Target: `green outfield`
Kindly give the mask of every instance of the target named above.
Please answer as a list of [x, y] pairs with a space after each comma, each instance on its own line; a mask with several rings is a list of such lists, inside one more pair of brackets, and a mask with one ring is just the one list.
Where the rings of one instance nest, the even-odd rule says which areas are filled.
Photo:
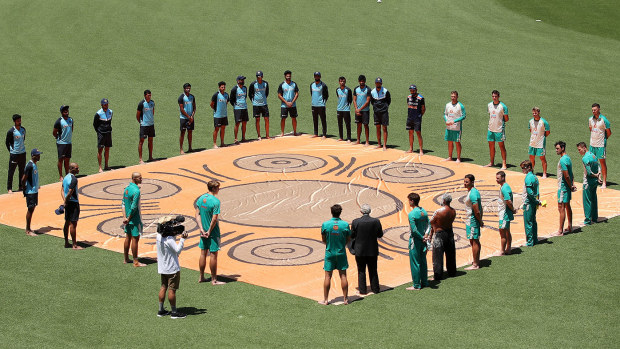
[[[526, 126], [535, 105], [552, 126], [548, 143], [565, 140], [579, 181], [582, 173], [574, 143], [590, 139], [587, 124], [593, 102], [599, 103], [615, 131], [620, 104], [617, 91], [620, 50], [619, 7], [612, 1], [533, 1], [482, 0], [473, 2], [384, 0], [380, 5], [373, 0], [184, 2], [144, 1], [0, 1], [4, 15], [0, 25], [0, 122], [5, 133], [12, 125], [11, 114], [19, 113], [27, 130], [26, 149], [39, 148], [44, 152], [39, 167], [42, 185], [57, 181], [55, 142], [51, 134], [60, 104], [68, 104], [75, 123], [73, 160], [79, 163], [82, 175], [97, 172], [96, 136], [91, 123], [102, 97], [108, 98], [114, 111], [111, 167], [138, 164], [136, 107], [145, 89], [151, 89], [156, 105], [155, 158], [178, 156], [178, 99], [184, 82], [190, 82], [198, 104], [193, 148], [212, 148], [212, 112], [207, 105], [220, 80], [226, 81], [229, 92], [237, 75], [247, 75], [246, 86], [261, 69], [270, 85], [271, 136], [279, 133], [279, 104], [275, 95], [284, 70], [290, 69], [300, 88], [298, 130], [312, 133], [309, 86], [317, 69], [333, 92], [327, 106], [329, 135], [337, 135], [335, 89], [341, 74], [353, 89], [358, 74], [365, 74], [369, 81], [380, 75], [392, 95], [388, 144], [404, 151], [409, 146], [405, 128], [407, 87], [414, 82], [426, 100], [427, 110], [423, 123], [424, 148], [432, 155], [447, 157], [442, 113], [453, 89], [467, 110], [463, 140], [463, 157], [477, 164], [488, 164], [488, 147], [485, 139], [491, 90], [498, 89], [511, 117], [507, 129], [508, 164], [515, 166], [527, 157], [529, 133]], [[121, 266], [119, 254], [92, 248], [77, 254], [60, 248], [60, 241], [51, 237], [29, 238], [14, 228], [0, 227], [5, 246], [0, 254], [2, 346], [155, 346], [175, 337], [174, 344], [265, 347], [381, 345], [398, 348], [407, 345], [442, 346], [617, 347], [620, 305], [616, 233], [620, 227], [620, 220], [615, 219], [508, 258], [492, 259], [491, 267], [441, 283], [438, 289], [406, 294], [404, 287], [342, 307], [319, 307], [309, 300], [237, 282], [219, 289], [195, 284], [196, 272], [184, 270], [178, 305], [197, 315], [177, 323], [155, 317], [158, 280], [154, 265], [138, 270]], [[614, 132], [608, 144], [608, 182], [617, 190], [620, 152]], [[547, 143], [549, 171], [554, 174], [558, 158]], [[8, 153], [0, 164], [0, 176], [6, 175]], [[256, 138], [253, 120], [248, 125], [248, 138]], [[232, 127], [227, 127], [227, 143], [233, 142]]]

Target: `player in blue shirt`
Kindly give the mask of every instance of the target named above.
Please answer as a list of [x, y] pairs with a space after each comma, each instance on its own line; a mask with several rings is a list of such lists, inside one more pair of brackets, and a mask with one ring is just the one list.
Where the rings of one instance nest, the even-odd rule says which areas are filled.
[[267, 102], [267, 98], [269, 94], [269, 84], [263, 78], [263, 71], [257, 71], [256, 76], [257, 80], [253, 82], [250, 86], [248, 93], [253, 106], [253, 112], [258, 138], [258, 140], [261, 140], [260, 127], [260, 117], [263, 116], [265, 122], [266, 138], [269, 139], [269, 111]]
[[148, 137], [148, 144], [149, 156], [148, 161], [153, 161], [153, 138], [155, 137], [154, 118], [154, 111], [155, 103], [151, 98], [151, 91], [147, 89], [144, 92], [144, 99], [138, 104], [136, 118], [140, 125], [140, 131], [139, 136], [140, 138], [138, 148], [139, 158], [140, 164], [144, 164], [142, 157], [142, 152], [144, 140]]
[[[77, 163], [69, 163], [69, 173], [63, 178], [61, 190], [61, 194], [63, 201], [65, 218], [65, 222], [63, 230], [65, 244], [65, 248], [72, 248], [76, 250], [84, 249], [77, 244], [76, 230], [80, 212], [80, 208], [78, 196], [78, 181], [76, 175], [79, 174], [79, 167]], [[72, 239], [72, 244], [69, 244], [68, 238], [69, 232]]]
[[344, 139], [343, 134], [343, 119], [346, 126], [347, 136], [346, 141], [351, 143], [351, 125], [350, 106], [353, 100], [352, 92], [350, 88], [346, 87], [346, 78], [342, 76], [339, 79], [339, 87], [337, 90], [338, 103], [337, 106], [337, 117], [339, 132], [339, 141], [342, 141]]
[[184, 154], [183, 147], [185, 133], [186, 129], [188, 133], [187, 140], [188, 138], [188, 152], [192, 152], [192, 134], [195, 124], [194, 120], [196, 109], [196, 101], [194, 95], [190, 94], [192, 84], [186, 83], [183, 86], [185, 92], [178, 97], [178, 101], [180, 112], [180, 136], [179, 140], [180, 148], [180, 154]]
[[241, 141], [244, 142], [246, 141], [245, 133], [246, 135], [246, 125], [249, 119], [248, 115], [247, 104], [246, 97], [247, 99], [247, 89], [244, 85], [246, 77], [241, 75], [237, 77], [237, 84], [232, 88], [230, 96], [230, 103], [234, 109], [235, 126], [234, 131], [234, 140], [235, 144], [238, 144], [238, 133], [240, 123], [242, 128], [242, 137]]
[[280, 84], [278, 88], [278, 97], [281, 101], [281, 132], [280, 136], [284, 136], [285, 122], [287, 117], [290, 115], [292, 122], [294, 136], [297, 136], [297, 121], [296, 119], [298, 115], [296, 105], [296, 101], [299, 94], [299, 90], [297, 84], [291, 80], [292, 73], [289, 69], [284, 72], [285, 81]]
[[58, 157], [58, 161], [57, 165], [59, 174], [60, 181], [64, 180], [62, 171], [64, 163], [65, 174], [69, 174], [70, 159], [72, 154], [72, 135], [74, 127], [74, 121], [69, 115], [69, 105], [63, 105], [60, 107], [61, 117], [56, 120], [53, 130], [53, 135], [56, 140]]
[[365, 132], [366, 140], [365, 145], [369, 146], [369, 122], [370, 100], [371, 99], [370, 92], [370, 88], [366, 84], [366, 79], [365, 75], [360, 75], [358, 78], [359, 86], [354, 89], [353, 94], [353, 103], [355, 110], [355, 122], [357, 125], [357, 140], [356, 144], [360, 144], [361, 133], [363, 125]]
[[[25, 140], [26, 132], [25, 128], [21, 126], [21, 115], [15, 113], [12, 117], [14, 124], [7, 132], [5, 144], [10, 156], [8, 172], [7, 187], [8, 193], [12, 193], [13, 179], [16, 167], [18, 170], [18, 181], [23, 177], [24, 169], [26, 162], [26, 155]], [[19, 190], [21, 191], [23, 188], [20, 181]]]
[[[93, 125], [97, 135], [98, 158], [99, 170], [100, 174], [104, 170], [110, 170], [108, 165], [109, 157], [109, 148], [112, 147], [112, 135], [111, 137], [112, 128], [111, 124], [113, 115], [113, 111], [108, 108], [109, 103], [108, 99], [104, 98], [101, 101], [101, 109], [97, 111], [94, 116]], [[102, 161], [102, 153], [104, 150], [105, 164], [103, 169], [101, 165]]]
[[326, 103], [329, 97], [328, 88], [321, 80], [321, 73], [317, 71], [314, 75], [315, 82], [310, 85], [311, 101], [312, 113], [314, 129], [314, 137], [318, 137], [318, 120], [320, 116], [322, 128], [322, 137], [326, 138], [327, 123], [326, 120]]
[[33, 213], [38, 203], [39, 175], [37, 163], [40, 159], [41, 152], [36, 148], [31, 150], [31, 161], [26, 165], [23, 177], [21, 179], [22, 186], [24, 187], [24, 195], [26, 199], [27, 208], [28, 210], [26, 216], [26, 229], [25, 233], [30, 236], [37, 236], [31, 228], [31, 221]]
[[228, 124], [227, 111], [227, 106], [229, 99], [229, 95], [225, 92], [226, 84], [223, 80], [218, 83], [218, 91], [212, 96], [210, 105], [214, 112], [214, 121], [213, 144], [213, 148], [218, 148], [217, 143], [217, 135], [220, 131], [220, 146], [223, 147], [225, 146], [224, 141], [225, 133], [225, 129]]

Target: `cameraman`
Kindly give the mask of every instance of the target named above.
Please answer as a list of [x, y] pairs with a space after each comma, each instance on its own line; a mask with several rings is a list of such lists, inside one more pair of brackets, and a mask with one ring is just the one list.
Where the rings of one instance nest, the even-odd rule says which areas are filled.
[[[188, 237], [187, 231], [182, 234], [179, 243], [176, 243], [176, 234], [169, 235], [164, 231], [158, 232], [157, 237], [157, 249], [158, 273], [161, 274], [161, 287], [159, 293], [159, 310], [156, 316], [162, 317], [170, 314], [172, 319], [181, 319], [186, 317], [186, 315], [177, 311], [176, 304], [176, 290], [178, 289], [180, 281], [180, 267], [178, 257], [183, 248], [185, 239]], [[171, 313], [164, 309], [164, 305], [166, 290], [168, 290], [168, 298], [171, 308]]]

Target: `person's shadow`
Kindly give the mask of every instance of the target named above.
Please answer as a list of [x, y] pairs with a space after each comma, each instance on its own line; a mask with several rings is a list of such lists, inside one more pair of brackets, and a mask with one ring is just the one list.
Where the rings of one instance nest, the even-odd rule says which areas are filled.
[[183, 308], [178, 308], [178, 311], [183, 313], [189, 316], [200, 315], [205, 314], [207, 313], [207, 309], [201, 309], [193, 307], [181, 307]]

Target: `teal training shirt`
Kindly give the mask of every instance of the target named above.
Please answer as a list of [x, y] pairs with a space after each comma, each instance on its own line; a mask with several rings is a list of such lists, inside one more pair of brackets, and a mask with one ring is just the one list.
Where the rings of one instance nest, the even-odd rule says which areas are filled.
[[[216, 197], [210, 193], [206, 193], [199, 197], [196, 202], [196, 206], [198, 207], [201, 219], [201, 223], [204, 231], [207, 232], [210, 226], [212, 221], [213, 215], [220, 214], [220, 200]], [[210, 234], [210, 236], [215, 237], [220, 237], [219, 220], [218, 221], [213, 229]]]
[[338, 218], [333, 218], [327, 221], [322, 224], [321, 234], [325, 236], [326, 245], [325, 258], [336, 256], [346, 255], [346, 245], [347, 239], [350, 235], [349, 223]]
[[154, 110], [155, 102], [151, 99], [148, 103], [144, 98], [138, 105], [137, 109], [140, 113], [140, 126], [150, 126], [154, 125]]
[[227, 105], [229, 98], [229, 97], [228, 93], [224, 92], [223, 94], [218, 91], [212, 97], [211, 101], [215, 103], [214, 118], [223, 118], [227, 117]]
[[[295, 96], [295, 95], [299, 90], [297, 84], [293, 81], [289, 84], [285, 81], [279, 86], [278, 91], [278, 93], [282, 95], [282, 96], [287, 102], [291, 102]], [[282, 107], [284, 108], [287, 107], [282, 101], [281, 106]], [[296, 107], [296, 102], [292, 103], [292, 107]]]
[[[364, 86], [364, 89], [359, 86], [355, 88], [354, 92], [353, 92], [356, 97], [356, 108], [360, 108], [366, 103], [367, 99], [370, 95], [370, 89], [368, 86]], [[368, 104], [365, 108], [361, 109], [361, 111], [369, 111], [370, 109], [370, 100]]]
[[409, 243], [410, 243], [409, 247], [411, 248], [412, 240], [416, 239], [421, 241], [424, 237], [425, 232], [427, 229], [429, 222], [428, 213], [421, 207], [415, 207], [408, 215], [410, 229], [411, 233]]
[[26, 131], [24, 127], [20, 127], [19, 129], [12, 127], [12, 135], [13, 141], [10, 145], [10, 154], [22, 154], [26, 152], [25, 141]]
[[[190, 94], [187, 97], [183, 92], [178, 99], [178, 104], [182, 104], [184, 109], [187, 114], [191, 116], [193, 111], [195, 100], [195, 99], [194, 95]], [[180, 113], [180, 118], [183, 119], [189, 119], [183, 115], [184, 114]]]
[[140, 207], [140, 190], [137, 184], [131, 182], [125, 189], [123, 195], [122, 201], [124, 208], [125, 213], [125, 217], [131, 216], [129, 223], [134, 225], [138, 225], [142, 224], [141, 218]]
[[72, 140], [73, 123], [73, 119], [68, 116], [66, 120], [61, 117], [55, 122], [54, 128], [58, 130], [58, 135], [56, 140], [57, 144], [71, 144]]
[[350, 106], [352, 98], [352, 94], [351, 90], [347, 87], [346, 86], [343, 88], [337, 88], [337, 96], [338, 98], [337, 111], [350, 111]]

